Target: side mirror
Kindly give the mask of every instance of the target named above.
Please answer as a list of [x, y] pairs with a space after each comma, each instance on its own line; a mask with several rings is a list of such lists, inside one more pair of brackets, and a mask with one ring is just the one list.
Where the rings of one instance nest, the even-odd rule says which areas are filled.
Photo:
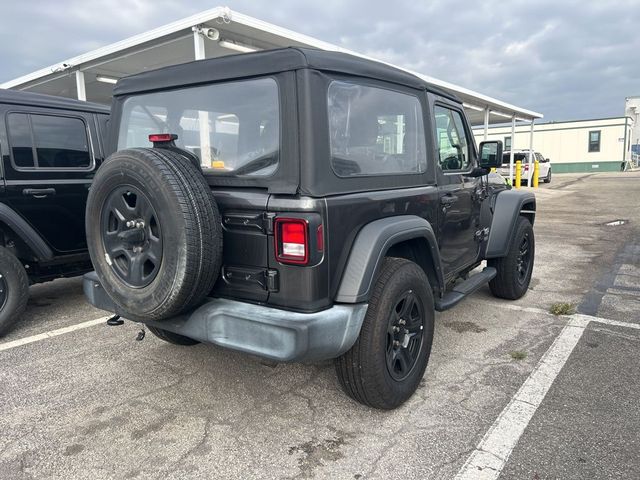
[[546, 157], [545, 162], [550, 162], [550, 160], [551, 159], [547, 158]]
[[479, 147], [480, 155], [480, 167], [487, 169], [500, 167], [502, 163], [503, 145], [501, 141], [486, 141], [480, 143]]

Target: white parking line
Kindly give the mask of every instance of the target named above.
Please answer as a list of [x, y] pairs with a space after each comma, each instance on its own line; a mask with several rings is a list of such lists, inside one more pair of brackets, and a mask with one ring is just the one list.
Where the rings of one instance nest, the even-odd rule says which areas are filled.
[[90, 327], [103, 323], [111, 316], [103, 317], [62, 328], [43, 333], [20, 339], [4, 343], [0, 343], [0, 351], [4, 351], [24, 345], [36, 342], [68, 333]]
[[[563, 367], [590, 322], [640, 330], [640, 324], [626, 322], [580, 314], [561, 317], [568, 319], [568, 323], [541, 359], [533, 371], [493, 424], [459, 471], [455, 478], [459, 480], [494, 480], [498, 478], [516, 444], [557, 376]], [[500, 304], [503, 309], [550, 315], [550, 312], [538, 308], [504, 304]]]
[[455, 478], [459, 480], [490, 480], [498, 478], [516, 444], [557, 376], [566, 362], [590, 321], [583, 318], [571, 318], [554, 342], [541, 359], [533, 371], [515, 395], [501, 413], [459, 471]]

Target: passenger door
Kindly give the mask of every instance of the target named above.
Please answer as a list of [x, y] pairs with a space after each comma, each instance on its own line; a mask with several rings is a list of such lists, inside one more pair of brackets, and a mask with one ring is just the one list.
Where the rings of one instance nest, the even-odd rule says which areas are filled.
[[5, 117], [9, 148], [9, 155], [4, 156], [5, 183], [6, 187], [5, 201], [30, 224], [58, 254], [80, 252], [86, 249], [86, 244], [84, 224], [86, 199], [97, 162], [96, 157], [101, 156], [98, 150], [97, 133], [93, 114], [78, 112], [62, 112], [53, 110], [30, 108], [27, 112], [12, 108]]
[[456, 104], [436, 103], [434, 110], [435, 157], [437, 161], [437, 175], [439, 199], [439, 210], [438, 221], [441, 257], [446, 276], [462, 270], [476, 261], [479, 253], [479, 244], [476, 231], [479, 227], [480, 199], [481, 184], [479, 179], [468, 175], [476, 165], [473, 141], [465, 121], [463, 112]]

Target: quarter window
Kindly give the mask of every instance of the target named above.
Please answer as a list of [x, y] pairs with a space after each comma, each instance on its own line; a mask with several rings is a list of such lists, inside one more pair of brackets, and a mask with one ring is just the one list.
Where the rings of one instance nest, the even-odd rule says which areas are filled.
[[14, 165], [19, 168], [60, 169], [84, 169], [91, 166], [91, 157], [89, 149], [88, 137], [84, 121], [78, 118], [35, 114], [11, 113], [8, 117], [8, 126], [11, 149]]
[[504, 146], [505, 150], [510, 150], [511, 148], [511, 136], [507, 136], [505, 137], [504, 138]]
[[391, 90], [337, 81], [333, 81], [329, 87], [328, 94], [328, 108], [331, 156], [332, 167], [337, 175], [343, 177], [366, 175], [379, 175], [421, 173], [426, 170], [425, 137], [421, 105], [417, 97]]
[[439, 153], [439, 163], [443, 171], [453, 171], [466, 170], [471, 166], [469, 146], [465, 132], [464, 125], [461, 113], [441, 106], [435, 106], [434, 111], [435, 117], [436, 140]]
[[590, 131], [589, 134], [589, 140], [588, 151], [591, 152], [599, 152], [600, 150], [601, 131]]
[[9, 137], [11, 145], [11, 152], [15, 166], [19, 168], [30, 168], [34, 167], [33, 145], [29, 119], [28, 114], [21, 114], [15, 113], [9, 114], [7, 120]]

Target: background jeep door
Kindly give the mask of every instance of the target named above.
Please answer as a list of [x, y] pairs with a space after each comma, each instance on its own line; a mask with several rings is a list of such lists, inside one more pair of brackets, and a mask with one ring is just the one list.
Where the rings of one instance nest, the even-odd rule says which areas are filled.
[[8, 154], [3, 156], [6, 189], [5, 202], [30, 223], [50, 245], [58, 253], [76, 252], [86, 249], [84, 225], [86, 198], [96, 164], [97, 142], [92, 142], [97, 136], [93, 114], [78, 112], [62, 113], [58, 111], [30, 108], [29, 111], [10, 110], [5, 117], [9, 148]]

